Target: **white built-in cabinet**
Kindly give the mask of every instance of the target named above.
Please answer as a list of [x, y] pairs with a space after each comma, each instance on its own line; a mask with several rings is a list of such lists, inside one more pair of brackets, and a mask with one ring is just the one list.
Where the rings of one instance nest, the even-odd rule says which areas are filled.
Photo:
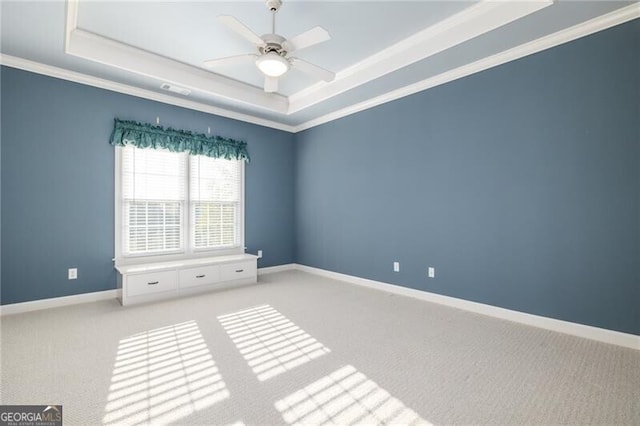
[[249, 254], [234, 255], [176, 261], [140, 264], [134, 265], [116, 265], [121, 302], [123, 306], [202, 292], [238, 284], [257, 283], [257, 256]]

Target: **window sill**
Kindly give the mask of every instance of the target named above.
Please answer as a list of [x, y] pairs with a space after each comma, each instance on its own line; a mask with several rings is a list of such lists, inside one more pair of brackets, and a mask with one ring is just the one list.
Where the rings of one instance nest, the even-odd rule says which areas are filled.
[[258, 258], [254, 254], [243, 254], [227, 255], [197, 258], [169, 261], [139, 263], [131, 265], [120, 265], [116, 264], [115, 269], [122, 274], [131, 274], [171, 270], [210, 265], [215, 265], [239, 262], [245, 260], [254, 260]]

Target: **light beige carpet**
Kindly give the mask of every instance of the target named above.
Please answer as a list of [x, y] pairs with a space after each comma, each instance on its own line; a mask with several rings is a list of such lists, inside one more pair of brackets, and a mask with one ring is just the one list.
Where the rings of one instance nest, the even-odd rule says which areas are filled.
[[1, 327], [1, 404], [63, 404], [64, 424], [327, 424], [623, 424], [640, 425], [640, 352], [516, 324], [294, 271], [262, 276], [260, 284], [124, 309], [115, 300], [3, 317]]

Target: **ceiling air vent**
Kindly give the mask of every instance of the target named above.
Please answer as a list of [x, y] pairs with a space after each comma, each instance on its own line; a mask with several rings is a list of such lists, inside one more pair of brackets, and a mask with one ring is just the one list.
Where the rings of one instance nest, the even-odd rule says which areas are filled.
[[180, 94], [186, 96], [190, 94], [190, 90], [189, 90], [185, 88], [169, 84], [170, 83], [162, 83], [160, 87], [165, 90]]

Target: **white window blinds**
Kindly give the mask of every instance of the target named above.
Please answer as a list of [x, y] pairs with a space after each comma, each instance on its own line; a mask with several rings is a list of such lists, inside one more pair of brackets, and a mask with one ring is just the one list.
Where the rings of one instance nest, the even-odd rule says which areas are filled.
[[119, 210], [117, 221], [120, 227], [118, 231], [120, 240], [118, 256], [177, 255], [189, 255], [196, 252], [214, 251], [234, 253], [241, 249], [243, 242], [243, 175], [244, 165], [242, 160], [217, 159], [204, 156], [196, 156], [159, 149], [146, 149], [125, 146], [118, 148], [118, 161], [120, 173]]
[[234, 160], [218, 159], [202, 156], [190, 156], [190, 195], [192, 230], [192, 245], [194, 249], [221, 248], [238, 246], [240, 238], [242, 179], [241, 174], [241, 160]]
[[166, 150], [142, 149], [127, 146], [122, 149], [122, 188], [123, 248], [124, 254], [155, 254], [177, 252], [183, 249], [183, 241], [184, 209], [186, 201], [187, 154], [173, 153]]

